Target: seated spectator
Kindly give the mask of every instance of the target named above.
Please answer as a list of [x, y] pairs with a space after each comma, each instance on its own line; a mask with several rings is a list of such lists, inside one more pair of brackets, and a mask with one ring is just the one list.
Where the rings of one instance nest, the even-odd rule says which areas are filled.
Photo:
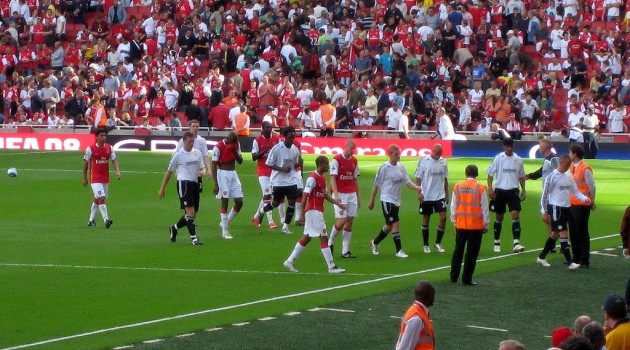
[[591, 322], [584, 326], [582, 330], [582, 335], [588, 339], [593, 347], [594, 350], [602, 350], [607, 348], [605, 346], [606, 342], [606, 337], [604, 329], [600, 323], [596, 322]]
[[605, 298], [602, 308], [604, 312], [605, 322], [604, 327], [607, 332], [606, 339], [606, 346], [608, 350], [625, 350], [630, 349], [630, 323], [627, 316], [627, 304], [625, 298], [618, 295], [612, 294]]
[[551, 341], [553, 347], [559, 347], [564, 341], [572, 336], [573, 336], [573, 332], [567, 327], [560, 327], [558, 328], [557, 328], [552, 332]]
[[479, 124], [477, 125], [475, 133], [477, 135], [483, 136], [487, 136], [491, 135], [491, 128], [487, 118], [482, 118]]

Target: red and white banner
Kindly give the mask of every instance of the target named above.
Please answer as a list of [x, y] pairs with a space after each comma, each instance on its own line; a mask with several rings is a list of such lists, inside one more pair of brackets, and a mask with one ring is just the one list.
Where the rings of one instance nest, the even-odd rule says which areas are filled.
[[0, 133], [0, 149], [13, 150], [29, 150], [52, 151], [82, 151], [95, 142], [95, 136], [92, 134], [58, 134], [36, 133]]
[[[370, 138], [362, 139], [354, 139], [356, 146], [356, 155], [373, 155], [386, 156], [388, 147], [392, 144], [398, 145], [401, 150], [401, 156], [406, 157], [414, 157], [428, 155], [435, 144], [441, 144], [443, 148], [442, 156], [446, 158], [452, 156], [452, 145], [451, 141], [438, 140], [402, 139], [388, 139]], [[301, 138], [297, 139], [301, 144], [301, 150], [303, 154], [307, 154], [330, 155], [342, 153], [347, 139], [343, 138]]]

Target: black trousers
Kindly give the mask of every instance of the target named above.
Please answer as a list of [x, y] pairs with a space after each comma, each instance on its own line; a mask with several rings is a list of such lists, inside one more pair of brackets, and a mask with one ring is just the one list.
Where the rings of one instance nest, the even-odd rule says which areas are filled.
[[584, 145], [585, 155], [584, 159], [596, 159], [598, 151], [598, 147], [597, 142], [595, 135], [595, 133], [591, 132], [585, 132], [583, 133]]
[[[451, 281], [456, 282], [459, 278], [462, 260], [464, 260], [464, 267], [462, 277], [462, 283], [468, 283], [472, 282], [472, 276], [474, 272], [482, 241], [483, 231], [481, 230], [472, 230], [456, 229], [456, 243], [452, 258], [450, 278], [451, 276]], [[466, 246], [466, 253], [464, 258], [464, 249]]]
[[570, 210], [569, 231], [572, 252], [574, 261], [582, 265], [588, 266], [590, 257], [590, 236], [588, 226], [591, 209], [589, 206], [581, 205], [573, 205]]

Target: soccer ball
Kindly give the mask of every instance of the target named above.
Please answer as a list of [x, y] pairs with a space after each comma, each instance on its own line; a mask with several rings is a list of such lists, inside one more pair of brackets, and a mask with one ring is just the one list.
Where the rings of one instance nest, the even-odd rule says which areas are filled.
[[11, 177], [16, 177], [17, 175], [17, 169], [15, 168], [9, 168], [7, 171], [8, 176]]

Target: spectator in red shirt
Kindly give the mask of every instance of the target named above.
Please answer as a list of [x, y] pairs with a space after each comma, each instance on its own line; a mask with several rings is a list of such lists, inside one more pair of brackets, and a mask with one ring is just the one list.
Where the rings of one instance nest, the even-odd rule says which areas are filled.
[[231, 122], [229, 116], [230, 107], [222, 103], [220, 103], [210, 111], [208, 118], [209, 125], [215, 129], [222, 130], [231, 127]]

